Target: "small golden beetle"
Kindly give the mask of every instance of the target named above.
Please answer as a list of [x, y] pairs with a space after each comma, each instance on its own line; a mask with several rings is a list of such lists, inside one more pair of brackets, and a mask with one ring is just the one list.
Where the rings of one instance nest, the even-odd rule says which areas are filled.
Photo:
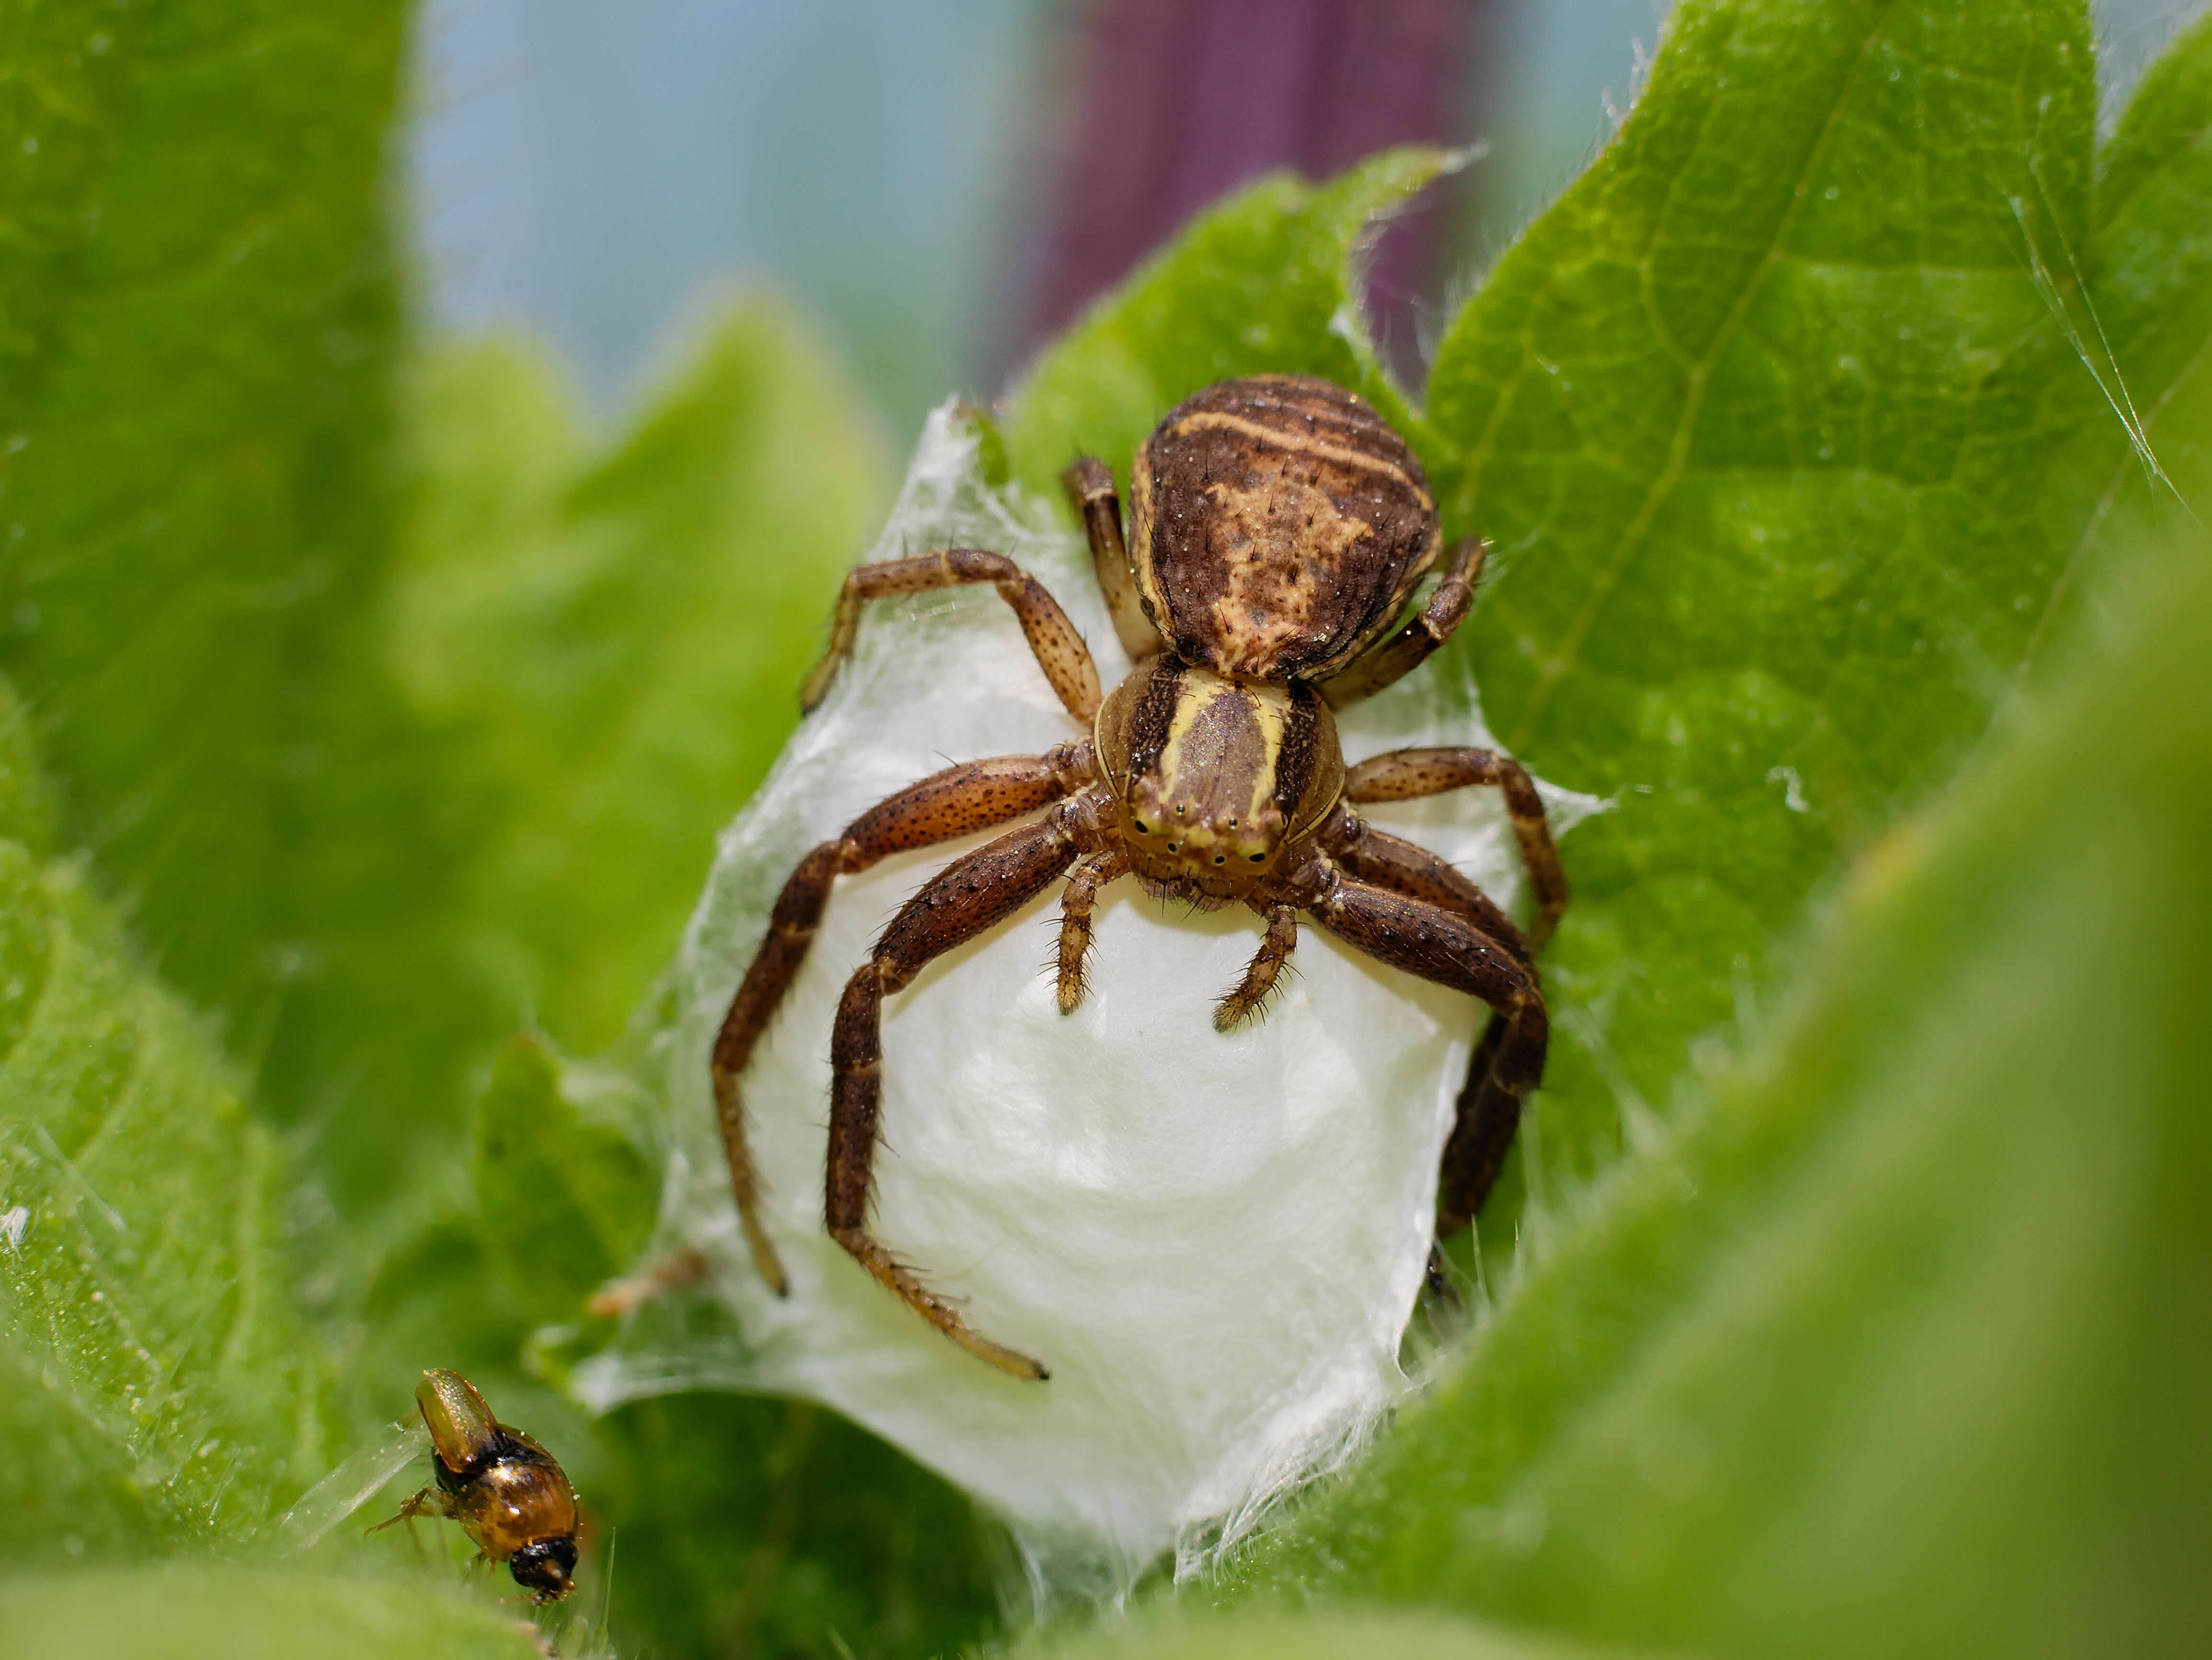
[[[1135, 667], [1108, 696], [1085, 643], [1051, 594], [1001, 554], [958, 548], [858, 568], [846, 579], [828, 650], [801, 696], [809, 710], [825, 695], [870, 599], [989, 582], [1013, 611], [1047, 678], [1084, 736], [1038, 756], [981, 760], [945, 769], [883, 801], [803, 858], [775, 901], [768, 931], [732, 998], [709, 1061], [733, 1192], [757, 1268], [780, 1294], [787, 1283], [759, 1213], [739, 1085], [749, 1059], [803, 964], [836, 879], [895, 854], [1042, 813], [944, 868], [896, 913], [845, 989], [836, 1016], [824, 1219], [836, 1242], [932, 1324], [979, 1358], [1021, 1378], [1045, 1378], [1042, 1364], [982, 1337], [867, 1231], [880, 1104], [880, 1006], [939, 955], [991, 928], [1066, 875], [1056, 972], [1060, 1008], [1079, 1004], [1097, 891], [1121, 876], [1205, 909], [1240, 902], [1262, 918], [1265, 933], [1243, 978], [1217, 1002], [1215, 1024], [1224, 1031], [1261, 1008], [1295, 948], [1300, 911], [1352, 947], [1413, 975], [1471, 994], [1496, 1011], [1474, 1058], [1443, 1158], [1436, 1233], [1440, 1240], [1472, 1219], [1515, 1137], [1522, 1098], [1542, 1077], [1549, 1027], [1533, 958], [1567, 903], [1568, 889], [1534, 784], [1512, 757], [1475, 747], [1396, 751], [1346, 768], [1332, 712], [1398, 681], [1441, 646], [1468, 612], [1485, 548], [1470, 538], [1445, 556], [1436, 507], [1418, 460], [1397, 433], [1356, 394], [1316, 378], [1270, 375], [1217, 383], [1171, 410], [1134, 456], [1127, 541], [1112, 473], [1095, 458], [1079, 458], [1063, 479], [1082, 519], [1114, 628]], [[1366, 824], [1353, 804], [1410, 800], [1476, 784], [1501, 788], [1537, 904], [1528, 937], [1471, 881], [1430, 852]], [[1397, 627], [1420, 582], [1442, 574], [1425, 606]]]
[[368, 1530], [373, 1532], [434, 1513], [458, 1521], [479, 1550], [478, 1561], [507, 1563], [514, 1579], [540, 1605], [560, 1601], [573, 1591], [579, 1521], [576, 1497], [558, 1462], [532, 1438], [495, 1420], [479, 1392], [458, 1371], [427, 1371], [415, 1394], [432, 1443], [435, 1487], [425, 1487], [405, 1500], [398, 1514]]

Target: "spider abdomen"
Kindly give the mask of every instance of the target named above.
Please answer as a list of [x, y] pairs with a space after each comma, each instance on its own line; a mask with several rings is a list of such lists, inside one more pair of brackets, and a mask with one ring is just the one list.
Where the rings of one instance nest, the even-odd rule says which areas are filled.
[[1219, 382], [1176, 406], [1139, 451], [1133, 465], [1130, 554], [1139, 590], [1155, 624], [1181, 659], [1230, 674], [1277, 680], [1322, 678], [1342, 668], [1391, 623], [1440, 550], [1438, 516], [1419, 460], [1391, 427], [1354, 392], [1311, 377], [1276, 375]]

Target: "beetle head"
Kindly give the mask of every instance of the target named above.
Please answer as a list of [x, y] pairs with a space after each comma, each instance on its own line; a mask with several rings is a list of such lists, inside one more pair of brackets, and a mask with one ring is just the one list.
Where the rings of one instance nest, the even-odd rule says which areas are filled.
[[577, 1558], [576, 1542], [572, 1535], [532, 1542], [517, 1550], [510, 1560], [510, 1572], [515, 1582], [531, 1592], [534, 1601], [541, 1604], [563, 1600], [574, 1588], [574, 1572]]

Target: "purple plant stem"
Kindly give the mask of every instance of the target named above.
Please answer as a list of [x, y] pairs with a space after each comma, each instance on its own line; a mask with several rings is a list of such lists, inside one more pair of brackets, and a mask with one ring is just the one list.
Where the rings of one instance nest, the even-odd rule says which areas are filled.
[[[1475, 71], [1494, 20], [1496, 0], [1091, 0], [1072, 28], [1060, 138], [1030, 298], [1006, 359], [1016, 362], [1054, 334], [1207, 203], [1263, 173], [1285, 167], [1320, 179], [1393, 144], [1464, 143], [1475, 127]], [[1440, 282], [1449, 207], [1433, 189], [1383, 240], [1370, 272], [1369, 307], [1380, 337], [1402, 374], [1417, 370], [1413, 317]]]

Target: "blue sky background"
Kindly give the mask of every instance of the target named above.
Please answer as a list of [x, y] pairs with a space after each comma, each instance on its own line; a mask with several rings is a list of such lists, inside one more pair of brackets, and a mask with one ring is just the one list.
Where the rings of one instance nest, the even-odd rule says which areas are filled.
[[[903, 445], [927, 408], [951, 390], [985, 396], [996, 319], [1017, 298], [1020, 228], [1036, 187], [1059, 0], [428, 0], [420, 35], [409, 210], [419, 255], [420, 303], [434, 325], [465, 331], [519, 325], [548, 338], [572, 368], [594, 413], [611, 420], [673, 359], [717, 295], [763, 283], [786, 295], [815, 321]], [[1480, 181], [1486, 208], [1465, 252], [1471, 275], [1580, 167], [1601, 141], [1656, 40], [1664, 0], [1506, 0]], [[2098, 0], [2109, 106], [2197, 0]]]

